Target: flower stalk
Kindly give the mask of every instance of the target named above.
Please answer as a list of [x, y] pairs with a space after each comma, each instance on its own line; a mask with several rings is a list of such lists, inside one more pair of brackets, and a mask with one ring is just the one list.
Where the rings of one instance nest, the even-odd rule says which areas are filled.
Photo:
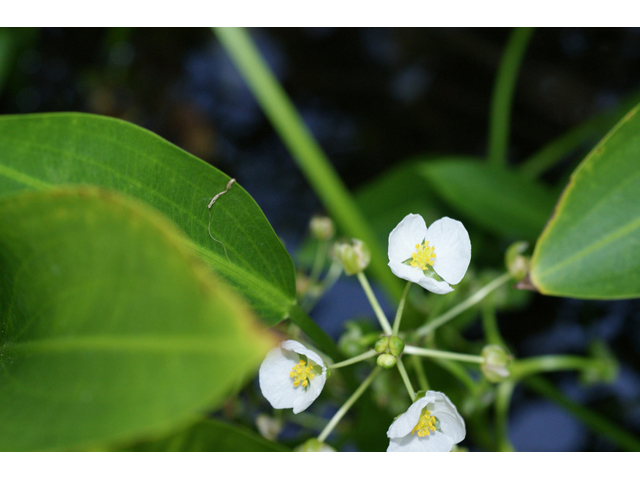
[[481, 364], [485, 361], [482, 356], [440, 351], [439, 350], [429, 349], [408, 345], [406, 345], [404, 351], [407, 354], [428, 357], [433, 357], [460, 361]]
[[455, 317], [478, 303], [495, 290], [511, 279], [511, 275], [508, 272], [495, 279], [470, 297], [447, 312], [431, 321], [414, 332], [419, 336], [425, 336], [434, 331], [441, 326]]
[[374, 350], [370, 350], [355, 357], [349, 359], [329, 366], [328, 368], [333, 369], [341, 368], [350, 365], [354, 364], [372, 357], [376, 356], [377, 352]]
[[399, 357], [397, 360], [397, 366], [399, 371], [408, 393], [413, 403], [415, 399], [416, 395], [402, 361]]
[[390, 335], [392, 334], [392, 329], [387, 318], [379, 304], [363, 271], [357, 273], [357, 277], [372, 307], [385, 334]]
[[410, 287], [412, 283], [411, 282], [407, 282], [398, 306], [396, 313], [392, 330], [392, 335], [397, 337], [402, 316], [407, 295]]
[[370, 385], [376, 376], [381, 371], [381, 367], [376, 367], [337, 412], [322, 431], [318, 437], [318, 441], [324, 442], [328, 436], [330, 434], [337, 424], [352, 406]]

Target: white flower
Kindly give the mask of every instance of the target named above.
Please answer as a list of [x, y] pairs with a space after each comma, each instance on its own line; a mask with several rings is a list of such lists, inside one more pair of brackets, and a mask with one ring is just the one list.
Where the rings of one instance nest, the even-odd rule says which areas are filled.
[[410, 406], [408, 410], [397, 418], [388, 429], [387, 436], [391, 439], [387, 452], [450, 452], [453, 446], [464, 439], [466, 432], [464, 421], [447, 396], [440, 392], [432, 391], [427, 391], [424, 397], [420, 398]]
[[424, 288], [434, 293], [443, 294], [453, 291], [450, 285], [460, 283], [469, 265], [471, 256], [471, 245], [468, 233], [460, 221], [445, 217], [437, 220], [427, 229], [424, 219], [418, 214], [408, 214], [389, 235], [389, 244], [388, 248], [389, 266], [396, 276], [420, 285]]
[[259, 368], [259, 382], [262, 393], [275, 409], [292, 408], [294, 415], [307, 409], [319, 395], [323, 389], [326, 379], [326, 366], [318, 354], [308, 349], [298, 342], [293, 340], [283, 341], [280, 346], [270, 350]]

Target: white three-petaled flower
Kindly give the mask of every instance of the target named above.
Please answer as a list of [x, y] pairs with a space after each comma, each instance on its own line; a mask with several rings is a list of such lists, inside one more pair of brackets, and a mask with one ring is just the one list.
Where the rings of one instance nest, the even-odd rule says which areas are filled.
[[412, 404], [407, 411], [398, 417], [391, 425], [388, 430], [387, 435], [391, 440], [387, 452], [450, 452], [453, 446], [464, 439], [466, 432], [464, 420], [458, 413], [456, 408], [444, 393], [433, 391], [427, 391], [425, 395]]
[[268, 352], [259, 369], [259, 382], [262, 393], [275, 409], [292, 408], [294, 414], [304, 411], [320, 395], [326, 380], [326, 366], [318, 354], [308, 349], [298, 342], [293, 340], [288, 340], [283, 342], [277, 347]]
[[417, 283], [426, 289], [434, 293], [443, 294], [453, 291], [450, 285], [460, 283], [469, 265], [471, 256], [471, 245], [468, 233], [461, 222], [445, 217], [435, 221], [428, 229], [424, 220], [419, 214], [408, 214], [389, 235], [389, 244], [388, 248], [389, 266], [395, 275], [411, 282]]

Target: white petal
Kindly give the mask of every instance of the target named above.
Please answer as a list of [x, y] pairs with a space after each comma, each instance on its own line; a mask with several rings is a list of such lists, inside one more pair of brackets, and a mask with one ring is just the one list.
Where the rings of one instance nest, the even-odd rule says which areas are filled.
[[296, 353], [286, 351], [277, 346], [268, 352], [259, 369], [259, 382], [262, 393], [269, 402], [273, 408], [279, 409], [284, 408], [292, 408], [295, 400], [300, 394], [300, 390], [294, 387], [289, 374], [294, 366], [298, 363], [299, 357]]
[[440, 392], [434, 392], [436, 399], [430, 410], [432, 415], [436, 417], [440, 422], [440, 428], [445, 435], [451, 438], [452, 442], [456, 444], [460, 442], [465, 438], [466, 432], [465, 422], [458, 412], [455, 406], [446, 395]]
[[408, 265], [398, 262], [391, 262], [391, 260], [388, 264], [394, 274], [399, 277], [405, 280], [415, 283], [420, 283], [422, 279], [426, 278], [421, 268], [417, 267], [412, 267]]
[[471, 253], [471, 245], [468, 233], [462, 223], [447, 217], [443, 217], [435, 222], [429, 227], [425, 238], [430, 242], [429, 245], [434, 247], [436, 257], [433, 267], [436, 272], [447, 282], [454, 285], [460, 282], [464, 276], [470, 263]]
[[448, 436], [436, 431], [431, 433], [430, 436], [420, 437], [416, 434], [411, 434], [399, 439], [391, 439], [388, 447], [387, 452], [450, 452], [454, 444]]
[[[263, 394], [274, 408], [293, 408], [293, 413], [298, 413], [309, 407], [320, 394], [326, 382], [326, 366], [319, 355], [293, 339], [282, 342], [280, 346], [273, 349], [268, 353], [259, 370], [259, 381], [261, 390]], [[322, 366], [322, 374], [315, 376], [309, 383], [309, 388], [294, 387], [290, 375], [291, 370], [300, 360], [300, 355], [305, 355], [309, 359]]]
[[427, 229], [425, 221], [420, 215], [414, 214], [409, 214], [396, 226], [389, 236], [388, 255], [390, 263], [400, 263], [410, 258], [412, 253], [416, 252], [415, 245], [423, 242], [427, 233]]
[[390, 438], [400, 438], [404, 437], [410, 433], [419, 421], [422, 409], [431, 401], [436, 400], [428, 391], [424, 398], [422, 398], [413, 403], [406, 412], [399, 416], [390, 426], [387, 432], [387, 436]]
[[447, 282], [443, 281], [438, 281], [433, 278], [425, 276], [426, 275], [422, 274], [422, 278], [417, 283], [424, 288], [434, 293], [439, 294], [445, 294], [454, 290]]

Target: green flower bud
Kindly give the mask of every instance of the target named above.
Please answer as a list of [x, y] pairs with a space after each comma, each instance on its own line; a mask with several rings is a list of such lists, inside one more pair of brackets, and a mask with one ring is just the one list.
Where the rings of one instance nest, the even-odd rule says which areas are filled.
[[503, 380], [511, 376], [508, 367], [512, 360], [512, 356], [503, 348], [497, 345], [487, 345], [482, 350], [481, 355], [484, 359], [484, 363], [482, 363], [480, 367], [483, 373], [488, 380], [495, 383]]
[[507, 249], [505, 256], [505, 265], [511, 276], [516, 281], [520, 281], [528, 274], [530, 261], [529, 257], [523, 256], [522, 253], [527, 249], [529, 245], [527, 242], [522, 241], [520, 242], [516, 242]]
[[294, 448], [294, 452], [335, 452], [335, 449], [325, 443], [321, 442], [316, 438], [312, 438]]
[[405, 344], [404, 343], [400, 338], [396, 336], [393, 336], [389, 338], [389, 352], [393, 355], [397, 357], [403, 352]]
[[377, 340], [374, 346], [374, 348], [376, 352], [381, 354], [387, 351], [389, 344], [389, 337], [383, 336]]
[[332, 238], [335, 232], [334, 222], [328, 217], [324, 216], [315, 216], [311, 219], [309, 227], [313, 237], [319, 240], [328, 240]]
[[335, 245], [334, 250], [336, 258], [342, 263], [344, 270], [347, 275], [352, 275], [363, 271], [368, 265], [370, 261], [370, 252], [367, 246], [360, 240], [356, 239], [352, 239], [349, 243], [339, 242]]
[[392, 354], [383, 353], [377, 357], [377, 365], [383, 368], [389, 369], [394, 367], [395, 366], [397, 361], [395, 356], [391, 355]]
[[617, 379], [619, 372], [619, 364], [613, 353], [609, 349], [605, 343], [601, 341], [595, 341], [589, 347], [589, 351], [590, 355], [593, 360], [591, 368], [586, 368], [580, 371], [580, 380], [587, 384], [602, 383], [612, 383]]

